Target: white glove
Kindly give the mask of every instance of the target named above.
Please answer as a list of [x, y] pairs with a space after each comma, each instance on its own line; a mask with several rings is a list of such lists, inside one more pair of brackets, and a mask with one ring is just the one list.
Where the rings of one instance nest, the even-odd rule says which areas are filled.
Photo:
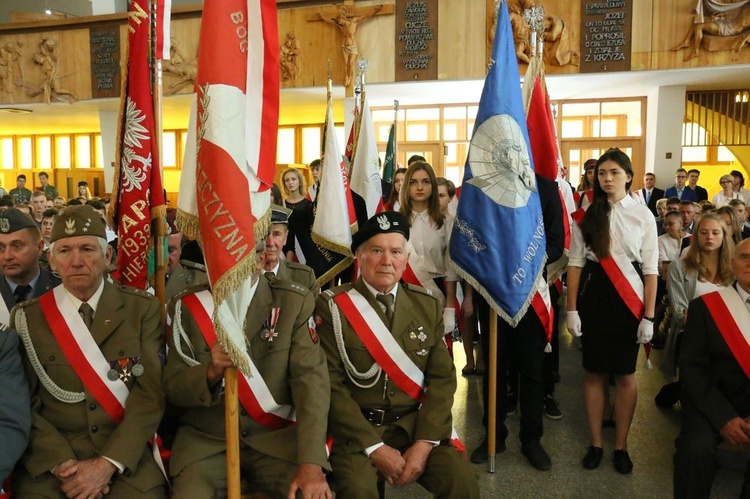
[[643, 318], [640, 322], [638, 327], [637, 334], [637, 343], [641, 344], [645, 344], [650, 342], [653, 336], [653, 330], [654, 326], [653, 322], [647, 319]]
[[444, 335], [452, 334], [452, 333], [456, 327], [455, 309], [451, 308], [447, 308], [447, 307], [443, 309]]
[[567, 317], [566, 322], [568, 330], [573, 337], [579, 337], [582, 335], [581, 326], [581, 322], [578, 311], [567, 311]]

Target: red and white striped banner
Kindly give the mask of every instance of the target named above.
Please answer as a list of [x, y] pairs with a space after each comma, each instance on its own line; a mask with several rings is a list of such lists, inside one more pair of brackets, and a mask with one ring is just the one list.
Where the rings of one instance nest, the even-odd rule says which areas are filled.
[[157, 0], [156, 15], [156, 34], [156, 59], [169, 60], [171, 47], [171, 10], [172, 0]]
[[198, 73], [196, 82], [197, 104], [195, 122], [189, 131], [189, 139], [195, 134], [195, 150], [188, 149], [182, 171], [178, 209], [178, 224], [188, 237], [202, 240], [208, 273], [216, 305], [214, 315], [217, 336], [236, 366], [246, 375], [250, 366], [241, 327], [244, 321], [250, 296], [250, 280], [256, 268], [255, 240], [264, 238], [269, 226], [270, 191], [276, 167], [276, 148], [279, 106], [279, 53], [276, 2], [272, 0], [205, 0], [203, 9], [198, 58]]

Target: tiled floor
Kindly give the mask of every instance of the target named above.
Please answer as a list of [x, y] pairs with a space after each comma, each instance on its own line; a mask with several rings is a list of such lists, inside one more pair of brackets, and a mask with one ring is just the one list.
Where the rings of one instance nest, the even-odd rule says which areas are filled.
[[[614, 470], [611, 457], [614, 440], [614, 429], [604, 430], [605, 457], [600, 468], [593, 471], [583, 470], [580, 462], [589, 444], [581, 391], [583, 374], [580, 364], [580, 351], [563, 327], [561, 333], [561, 382], [556, 387], [556, 396], [564, 413], [563, 419], [554, 421], [544, 418], [545, 434], [542, 442], [552, 459], [553, 467], [549, 472], [539, 472], [532, 468], [521, 454], [518, 439], [518, 414], [508, 418], [510, 433], [507, 450], [497, 456], [495, 474], [490, 474], [484, 465], [474, 465], [484, 498], [668, 498], [672, 496], [672, 460], [674, 449], [674, 441], [679, 429], [679, 409], [666, 410], [658, 408], [653, 401], [658, 390], [667, 380], [658, 367], [660, 352], [654, 351], [651, 358], [655, 368], [650, 370], [645, 369], [645, 357], [641, 351], [636, 374], [639, 392], [639, 400], [629, 438], [629, 450], [634, 463], [634, 472], [624, 477]], [[484, 434], [481, 424], [482, 409], [481, 392], [481, 379], [477, 377], [462, 378], [459, 370], [466, 364], [462, 346], [458, 343], [454, 349], [459, 377], [453, 412], [455, 426], [470, 451], [479, 444]], [[713, 488], [712, 498], [729, 498], [738, 496], [742, 483], [742, 471], [725, 468], [720, 470]], [[431, 497], [420, 486], [414, 485], [401, 489], [387, 487], [387, 498], [414, 498]], [[734, 462], [735, 468], [742, 465]]]

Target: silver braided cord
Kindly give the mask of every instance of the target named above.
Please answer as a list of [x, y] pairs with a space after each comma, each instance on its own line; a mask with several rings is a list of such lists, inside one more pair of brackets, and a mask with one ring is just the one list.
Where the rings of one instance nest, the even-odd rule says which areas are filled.
[[192, 357], [186, 355], [182, 349], [182, 341], [183, 339], [191, 352], [190, 353], [194, 356], [194, 350], [187, 334], [182, 327], [182, 301], [178, 300], [175, 305], [175, 316], [172, 324], [173, 338], [176, 351], [182, 360], [190, 367], [200, 365], [200, 363]]
[[30, 337], [28, 327], [25, 311], [23, 308], [18, 308], [15, 315], [16, 329], [22, 341], [30, 362], [42, 385], [53, 397], [62, 402], [72, 404], [82, 402], [87, 398], [85, 392], [74, 392], [65, 390], [58, 386], [49, 376], [42, 365], [37, 355]]
[[[359, 372], [351, 362], [345, 348], [340, 313], [338, 307], [332, 298], [329, 302], [332, 318], [332, 324], [338, 350], [346, 371], [347, 375], [353, 384], [361, 388], [366, 389], [375, 386], [378, 382], [382, 373], [382, 369], [376, 362], [364, 373]], [[375, 377], [372, 383], [366, 385], [356, 380], [366, 380]]]

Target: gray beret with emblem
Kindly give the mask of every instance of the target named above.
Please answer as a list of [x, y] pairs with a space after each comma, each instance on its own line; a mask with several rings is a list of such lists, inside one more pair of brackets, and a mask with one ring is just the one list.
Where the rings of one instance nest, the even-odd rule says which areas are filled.
[[8, 208], [0, 214], [0, 233], [5, 234], [12, 233], [25, 228], [36, 228], [37, 226], [33, 219], [27, 214], [15, 208]]
[[106, 227], [102, 215], [89, 205], [67, 206], [55, 219], [50, 238], [51, 243], [63, 238], [82, 236], [94, 236], [106, 239]]
[[407, 240], [409, 239], [410, 231], [408, 222], [404, 215], [399, 212], [387, 211], [376, 215], [367, 220], [363, 226], [353, 235], [351, 249], [353, 253], [362, 243], [379, 234], [392, 233], [401, 233]]

